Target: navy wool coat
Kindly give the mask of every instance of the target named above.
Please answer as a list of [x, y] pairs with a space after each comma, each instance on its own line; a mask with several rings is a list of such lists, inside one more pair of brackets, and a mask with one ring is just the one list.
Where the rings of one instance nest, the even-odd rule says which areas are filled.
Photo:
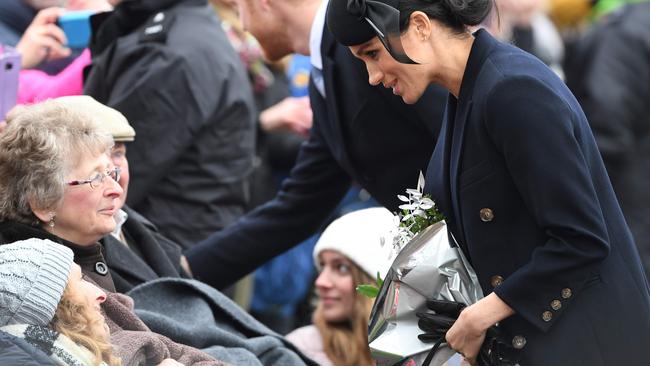
[[458, 98], [450, 97], [442, 130], [427, 171], [427, 188], [447, 218], [450, 229], [475, 268], [485, 295], [493, 291], [517, 313], [498, 325], [521, 352], [521, 366], [599, 366], [647, 364], [647, 348], [650, 343], [650, 301], [648, 285], [630, 232], [623, 217], [587, 121], [578, 103], [562, 81], [537, 59], [514, 47], [497, 42], [486, 31], [477, 31]]

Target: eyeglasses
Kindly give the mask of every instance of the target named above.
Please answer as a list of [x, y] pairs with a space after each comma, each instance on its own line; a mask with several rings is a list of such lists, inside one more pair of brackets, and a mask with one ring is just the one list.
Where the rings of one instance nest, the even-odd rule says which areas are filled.
[[85, 184], [89, 184], [92, 189], [97, 188], [101, 186], [104, 182], [104, 180], [107, 176], [117, 182], [119, 182], [121, 169], [118, 167], [113, 168], [115, 169], [108, 170], [104, 173], [98, 173], [90, 179], [86, 180], [74, 180], [67, 183], [68, 185], [73, 186], [81, 185]]

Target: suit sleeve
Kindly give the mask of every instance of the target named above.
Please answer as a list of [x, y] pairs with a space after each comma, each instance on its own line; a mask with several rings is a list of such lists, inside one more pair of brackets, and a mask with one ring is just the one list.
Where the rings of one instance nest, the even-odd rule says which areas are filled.
[[[350, 187], [351, 179], [334, 158], [319, 129], [321, 116], [315, 115], [313, 128], [308, 141], [302, 146], [295, 166], [274, 199], [243, 217], [233, 225], [213, 235], [194, 246], [185, 253], [195, 277], [217, 288], [224, 288], [269, 260], [291, 248], [310, 236], [321, 226], [337, 205]], [[312, 99], [312, 103], [324, 103], [323, 99], [318, 96]]]
[[[587, 280], [598, 274], [599, 264], [609, 255], [609, 241], [604, 220], [590, 172], [590, 160], [581, 146], [593, 144], [593, 139], [587, 128], [582, 128], [574, 119], [580, 118], [552, 89], [531, 77], [518, 77], [507, 79], [499, 83], [490, 94], [486, 103], [485, 126], [495, 145], [504, 158], [509, 172], [529, 212], [547, 237], [545, 244], [533, 250], [530, 261], [516, 271], [493, 291], [520, 315], [542, 331], [547, 331], [569, 306], [572, 299], [579, 295]], [[562, 305], [550, 320], [544, 320], [542, 314], [550, 309], [551, 303], [556, 300], [560, 301]]]

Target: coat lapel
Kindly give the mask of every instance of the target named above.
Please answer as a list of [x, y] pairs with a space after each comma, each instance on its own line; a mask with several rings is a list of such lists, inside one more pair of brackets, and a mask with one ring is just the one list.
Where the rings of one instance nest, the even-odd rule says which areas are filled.
[[465, 242], [462, 215], [460, 210], [459, 183], [459, 178], [461, 171], [461, 167], [465, 128], [467, 124], [467, 118], [471, 109], [472, 103], [471, 99], [458, 104], [455, 116], [448, 116], [454, 120], [449, 159], [450, 159], [449, 169], [450, 187], [450, 197], [452, 206], [455, 213], [455, 222], [458, 229], [458, 237], [455, 238], [462, 243], [459, 245], [463, 246]]
[[[329, 133], [333, 134], [331, 141], [345, 141], [341, 124], [348, 121], [341, 121], [339, 112], [340, 108], [338, 99], [344, 94], [344, 91], [338, 89], [335, 82], [337, 61], [336, 58], [336, 47], [343, 47], [338, 45], [325, 26], [321, 42], [321, 51], [323, 66], [323, 76], [326, 93], [325, 102], [329, 121], [325, 122], [330, 128]], [[345, 167], [347, 171], [353, 171], [350, 162], [349, 156], [344, 144], [339, 144], [336, 146], [330, 146], [330, 148], [337, 158], [337, 161]]]
[[456, 114], [452, 110], [456, 108], [449, 101], [443, 118], [443, 122], [438, 140], [427, 169], [425, 188], [425, 193], [429, 193], [439, 209], [445, 215], [448, 225], [454, 225], [455, 221], [451, 202], [450, 181], [450, 161], [451, 143], [453, 128], [453, 120], [448, 116]]

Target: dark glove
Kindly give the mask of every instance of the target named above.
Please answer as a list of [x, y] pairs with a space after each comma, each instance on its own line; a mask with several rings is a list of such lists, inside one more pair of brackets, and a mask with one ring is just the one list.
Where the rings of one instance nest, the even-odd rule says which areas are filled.
[[427, 308], [435, 313], [425, 312], [416, 313], [416, 316], [419, 318], [418, 327], [425, 332], [417, 336], [424, 343], [435, 342], [442, 338], [444, 340], [446, 333], [452, 326], [466, 305], [458, 302], [443, 300], [426, 300]]
[[[423, 343], [434, 342], [436, 343], [423, 363], [423, 366], [427, 366], [440, 345], [445, 342], [445, 337], [447, 332], [452, 326], [466, 305], [456, 302], [444, 300], [427, 300], [427, 308], [435, 313], [416, 313], [419, 319], [418, 327], [425, 332], [417, 336]], [[491, 326], [486, 332], [486, 337], [477, 357], [478, 365], [485, 366], [513, 366], [518, 363], [519, 353], [509, 342], [505, 341], [498, 326]]]

